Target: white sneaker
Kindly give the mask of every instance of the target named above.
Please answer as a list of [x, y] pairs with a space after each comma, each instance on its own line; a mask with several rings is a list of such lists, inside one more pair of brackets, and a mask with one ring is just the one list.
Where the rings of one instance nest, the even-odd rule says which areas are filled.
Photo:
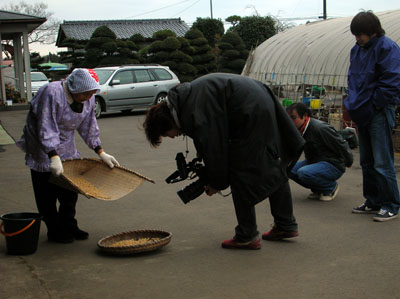
[[338, 183], [334, 191], [329, 195], [324, 195], [322, 193], [320, 197], [319, 200], [324, 201], [330, 201], [334, 199], [336, 197], [339, 190], [339, 186]]

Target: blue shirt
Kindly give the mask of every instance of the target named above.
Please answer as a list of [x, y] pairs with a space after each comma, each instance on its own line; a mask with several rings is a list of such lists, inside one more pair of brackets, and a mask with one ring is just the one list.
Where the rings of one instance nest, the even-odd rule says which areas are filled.
[[373, 37], [364, 47], [360, 47], [357, 43], [351, 50], [350, 57], [350, 65], [348, 73], [348, 96], [344, 102], [346, 109], [349, 113], [352, 120], [356, 122], [358, 126], [364, 126], [368, 124], [372, 118], [375, 110], [390, 105], [400, 104], [400, 48], [396, 43], [386, 36]]

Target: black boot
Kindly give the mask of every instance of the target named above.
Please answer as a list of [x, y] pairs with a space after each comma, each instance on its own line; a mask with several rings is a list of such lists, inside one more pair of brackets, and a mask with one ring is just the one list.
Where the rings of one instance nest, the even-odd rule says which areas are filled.
[[64, 225], [60, 222], [58, 218], [56, 218], [52, 220], [54, 221], [47, 221], [46, 223], [48, 230], [47, 237], [48, 235], [48, 241], [53, 242], [66, 244], [67, 243], [71, 243], [75, 240], [74, 239], [73, 235], [67, 231]]
[[89, 233], [82, 230], [77, 226], [73, 227], [74, 228], [69, 229], [69, 233], [73, 236], [74, 239], [79, 240], [84, 240], [88, 239], [89, 235]]
[[48, 238], [48, 241], [53, 242], [66, 244], [67, 243], [71, 243], [75, 240], [74, 239], [73, 235], [67, 232], [63, 231], [58, 231], [50, 232], [50, 230], [47, 234]]

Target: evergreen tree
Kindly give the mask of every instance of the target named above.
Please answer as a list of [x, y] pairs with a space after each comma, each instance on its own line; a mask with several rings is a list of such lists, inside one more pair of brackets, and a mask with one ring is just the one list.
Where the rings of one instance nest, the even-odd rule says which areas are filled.
[[263, 17], [257, 15], [255, 16], [250, 16], [239, 18], [236, 16], [232, 16], [226, 19], [228, 22], [228, 20], [234, 25], [227, 30], [231, 32], [236, 32], [240, 36], [248, 50], [256, 47], [267, 39], [276, 34], [276, 26], [275, 21], [271, 16]]
[[218, 48], [221, 50], [219, 62], [219, 71], [223, 72], [240, 74], [246, 62], [248, 56], [248, 52], [243, 41], [237, 33], [233, 32], [228, 32], [223, 35], [219, 44], [218, 43]]
[[87, 67], [95, 67], [99, 65], [108, 65], [112, 64], [113, 55], [116, 51], [118, 47], [116, 41], [116, 36], [114, 32], [106, 26], [104, 25], [97, 28], [93, 33], [85, 48], [86, 51], [85, 56], [85, 63]]
[[193, 23], [192, 28], [193, 29], [197, 29], [201, 31], [206, 39], [208, 40], [210, 47], [214, 47], [224, 33], [225, 31], [223, 23], [221, 19], [201, 18], [197, 18], [195, 22]]
[[192, 64], [196, 68], [197, 72], [197, 77], [216, 71], [216, 59], [215, 55], [212, 51], [212, 49], [209, 44], [207, 39], [206, 39], [201, 31], [195, 28], [193, 28], [185, 34], [185, 38], [189, 41], [189, 44], [193, 50], [189, 55], [191, 55], [193, 60]]
[[153, 33], [153, 38], [155, 41], [148, 46], [147, 53], [149, 62], [155, 63], [167, 66], [178, 76], [181, 82], [191, 81], [196, 73], [196, 68], [192, 64], [192, 57], [183, 51], [188, 46], [182, 47], [182, 39], [176, 37], [175, 33], [169, 30], [164, 30]]
[[31, 52], [30, 55], [30, 60], [31, 68], [34, 69], [38, 69], [39, 71], [40, 67], [39, 64], [40, 64], [44, 63], [44, 58], [41, 57], [39, 53], [35, 52]]
[[147, 59], [147, 52], [148, 48], [147, 44], [148, 42], [145, 37], [144, 37], [140, 34], [133, 34], [129, 39], [129, 41], [133, 42], [136, 46], [136, 52], [135, 54], [136, 58], [139, 62], [140, 63], [146, 63]]
[[91, 67], [113, 65], [136, 64], [140, 62], [138, 55], [136, 53], [138, 47], [132, 39], [123, 40], [117, 38], [114, 32], [106, 26], [100, 26], [95, 30], [86, 46], [85, 63], [87, 67]]
[[85, 46], [86, 42], [79, 41], [71, 38], [66, 38], [68, 39], [65, 39], [63, 44], [68, 48], [68, 51], [60, 52], [60, 62], [66, 64], [70, 64], [74, 67], [83, 67], [85, 58], [84, 51]]

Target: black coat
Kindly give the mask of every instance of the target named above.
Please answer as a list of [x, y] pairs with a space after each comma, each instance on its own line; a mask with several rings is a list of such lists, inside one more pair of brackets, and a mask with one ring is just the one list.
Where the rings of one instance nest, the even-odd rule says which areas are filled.
[[353, 156], [347, 141], [344, 140], [334, 127], [325, 122], [312, 118], [310, 118], [309, 124], [303, 136], [306, 141], [304, 149], [305, 158], [309, 164], [325, 161], [331, 163], [339, 169], [344, 172], [346, 167], [350, 167], [353, 163]]
[[214, 73], [201, 77], [189, 83], [182, 84], [171, 90], [168, 95], [169, 101], [176, 111], [183, 132], [193, 139], [197, 152], [204, 159], [209, 185], [218, 190], [222, 190], [234, 184], [241, 191], [240, 197], [254, 204], [266, 198], [288, 180], [286, 171], [289, 164], [296, 161], [300, 155], [304, 144], [303, 139], [284, 109], [277, 101], [268, 87], [258, 81], [240, 75]]

